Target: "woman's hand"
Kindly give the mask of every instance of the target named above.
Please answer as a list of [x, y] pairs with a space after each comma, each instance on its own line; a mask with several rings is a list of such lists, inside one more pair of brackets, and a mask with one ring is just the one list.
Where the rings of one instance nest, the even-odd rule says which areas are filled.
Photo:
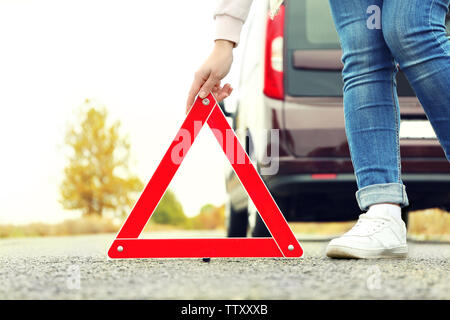
[[195, 74], [194, 80], [189, 93], [186, 106], [186, 113], [188, 113], [192, 104], [197, 94], [203, 99], [208, 95], [210, 91], [214, 94], [215, 98], [219, 101], [223, 100], [231, 94], [232, 90], [230, 84], [226, 84], [221, 88], [221, 80], [229, 73], [233, 59], [232, 50], [234, 46], [233, 42], [225, 40], [216, 40], [214, 48], [211, 54]]

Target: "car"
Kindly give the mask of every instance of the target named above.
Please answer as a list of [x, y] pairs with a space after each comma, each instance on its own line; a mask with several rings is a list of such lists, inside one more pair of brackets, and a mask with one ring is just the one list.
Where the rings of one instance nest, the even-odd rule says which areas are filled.
[[[361, 212], [355, 198], [357, 186], [345, 132], [342, 93], [343, 89], [341, 51], [327, 0], [286, 0], [273, 20], [268, 16], [268, 1], [254, 1], [248, 20], [249, 27], [243, 50], [239, 84], [235, 101], [222, 106], [227, 115], [232, 118], [233, 127], [287, 221], [344, 221], [355, 220]], [[406, 220], [408, 211], [435, 207], [450, 208], [450, 165], [420, 104], [404, 75], [400, 71], [397, 76], [397, 88], [401, 112], [400, 139], [402, 178], [407, 190], [410, 206], [403, 208], [403, 216]], [[230, 168], [225, 177], [227, 196], [227, 233], [229, 237], [263, 237], [271, 236], [235, 174]], [[276, 132], [279, 138], [275, 142], [267, 138], [269, 132]], [[272, 163], [276, 163], [276, 171], [267, 173]]]

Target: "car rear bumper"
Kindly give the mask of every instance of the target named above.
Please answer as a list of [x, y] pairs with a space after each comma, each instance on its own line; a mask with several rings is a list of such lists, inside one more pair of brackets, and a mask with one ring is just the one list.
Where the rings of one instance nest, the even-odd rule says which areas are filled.
[[[351, 201], [356, 203], [355, 195], [357, 190], [356, 177], [351, 173], [337, 173], [336, 175], [328, 178], [324, 175], [301, 174], [283, 175], [268, 177], [263, 177], [269, 189], [274, 196], [279, 197], [303, 197], [323, 195], [323, 199], [328, 198], [333, 198], [342, 202]], [[406, 173], [401, 175], [410, 203], [409, 208], [413, 210], [450, 205], [450, 173], [445, 174], [415, 173]]]

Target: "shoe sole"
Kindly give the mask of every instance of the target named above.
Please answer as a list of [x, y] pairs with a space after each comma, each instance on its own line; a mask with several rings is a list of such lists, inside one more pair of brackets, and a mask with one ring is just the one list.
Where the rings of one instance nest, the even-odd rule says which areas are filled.
[[369, 259], [392, 258], [406, 258], [408, 253], [408, 247], [406, 246], [397, 247], [389, 249], [378, 249], [374, 250], [360, 249], [342, 246], [330, 245], [327, 248], [326, 255], [331, 258], [352, 259]]

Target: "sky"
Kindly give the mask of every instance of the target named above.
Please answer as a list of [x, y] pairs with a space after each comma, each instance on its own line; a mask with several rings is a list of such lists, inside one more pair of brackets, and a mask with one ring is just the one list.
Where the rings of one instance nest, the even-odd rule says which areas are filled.
[[[146, 183], [150, 178], [185, 118], [185, 101], [195, 72], [209, 54], [213, 46], [214, 27], [213, 12], [216, 2], [209, 0], [182, 1], [112, 0], [0, 0], [0, 223], [57, 222], [80, 215], [76, 212], [64, 210], [60, 204], [59, 186], [63, 178], [63, 170], [67, 162], [64, 136], [68, 125], [76, 120], [77, 111], [87, 98], [108, 108], [110, 120], [120, 120], [122, 133], [128, 135], [131, 146], [131, 169]], [[225, 202], [224, 168], [226, 159], [208, 128], [204, 127], [169, 187], [176, 193], [187, 215], [192, 216], [206, 203], [221, 204]], [[235, 51], [235, 62], [229, 75], [224, 81], [237, 88], [241, 45]]]

